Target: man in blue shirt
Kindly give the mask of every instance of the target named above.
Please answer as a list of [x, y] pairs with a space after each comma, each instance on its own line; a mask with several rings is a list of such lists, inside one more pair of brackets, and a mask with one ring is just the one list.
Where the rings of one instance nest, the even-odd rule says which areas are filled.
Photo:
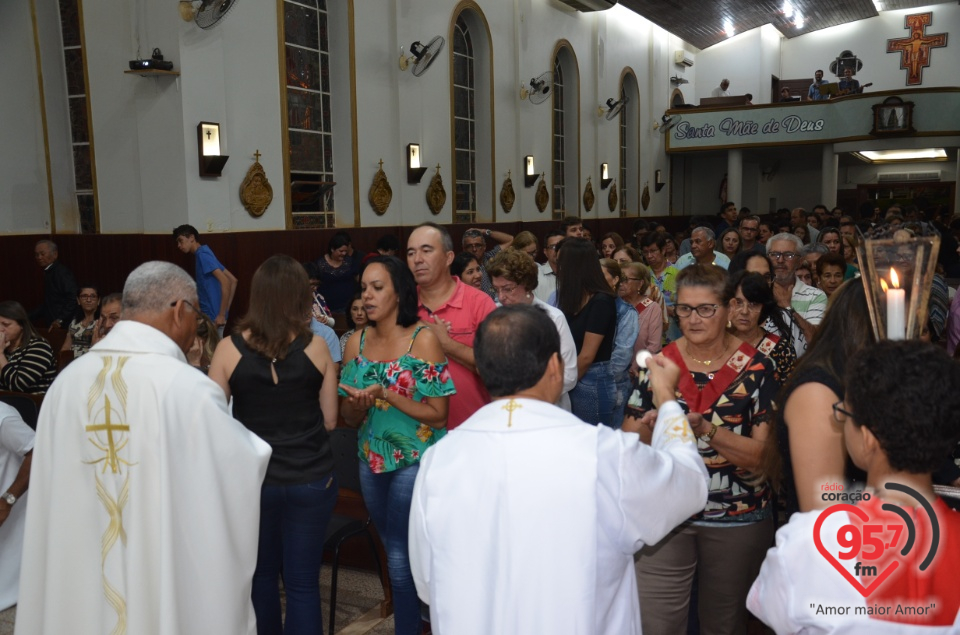
[[214, 321], [222, 338], [224, 329], [237, 284], [237, 280], [218, 260], [210, 248], [199, 243], [199, 233], [194, 226], [184, 224], [172, 230], [177, 246], [182, 252], [195, 255], [195, 270], [200, 310]]
[[823, 71], [818, 69], [815, 73], [815, 79], [808, 89], [808, 99], [812, 101], [826, 100], [829, 99], [829, 95], [821, 94], [819, 87], [829, 82], [823, 79]]

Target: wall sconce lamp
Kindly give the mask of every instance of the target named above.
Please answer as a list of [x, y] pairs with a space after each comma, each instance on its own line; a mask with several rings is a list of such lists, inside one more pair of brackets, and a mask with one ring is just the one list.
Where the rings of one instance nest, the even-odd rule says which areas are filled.
[[665, 183], [662, 177], [662, 172], [659, 168], [655, 172], [655, 191], [658, 192], [664, 187]]
[[198, 141], [198, 151], [199, 173], [200, 177], [220, 177], [224, 166], [229, 157], [220, 154], [220, 124], [209, 122], [200, 122], [197, 127]]
[[605, 189], [609, 186], [613, 179], [609, 177], [609, 167], [608, 163], [601, 163], [600, 169], [601, 179], [601, 189]]
[[534, 165], [534, 157], [531, 155], [526, 155], [524, 159], [524, 180], [526, 188], [532, 187], [538, 180], [539, 176], [536, 172]]
[[425, 166], [421, 167], [421, 154], [420, 145], [411, 143], [407, 145], [407, 170], [408, 184], [419, 184], [423, 176], [427, 169]]

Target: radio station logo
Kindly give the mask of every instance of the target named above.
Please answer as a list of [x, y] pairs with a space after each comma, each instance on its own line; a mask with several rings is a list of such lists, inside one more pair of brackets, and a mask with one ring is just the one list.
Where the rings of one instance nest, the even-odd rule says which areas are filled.
[[[880, 509], [888, 513], [882, 519], [872, 518], [864, 509], [848, 503], [839, 503], [826, 508], [817, 519], [813, 531], [815, 545], [822, 556], [865, 598], [877, 590], [897, 569], [918, 558], [907, 558], [914, 548], [918, 548], [918, 530], [911, 518], [901, 507], [885, 502]], [[917, 491], [901, 484], [887, 483], [885, 489], [905, 493], [916, 500], [929, 519], [929, 545], [925, 556], [918, 566], [920, 571], [926, 571], [936, 556], [940, 535], [939, 523], [931, 504]], [[825, 547], [821, 530], [825, 522], [833, 515], [844, 511], [850, 515], [850, 522], [840, 527], [829, 544], [840, 545], [836, 555]], [[824, 495], [824, 500], [836, 500], [869, 501], [870, 494], [831, 492], [832, 496]], [[826, 488], [842, 491], [842, 486]]]

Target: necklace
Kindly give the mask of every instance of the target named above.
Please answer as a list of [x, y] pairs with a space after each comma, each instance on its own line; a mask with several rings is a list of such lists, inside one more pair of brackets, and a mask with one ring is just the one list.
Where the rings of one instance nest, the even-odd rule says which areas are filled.
[[[685, 347], [685, 351], [687, 355], [691, 360], [700, 364], [704, 366], [709, 367], [713, 365], [715, 361], [719, 361], [719, 359], [700, 360], [692, 355], [689, 350], [689, 342], [687, 342]], [[721, 357], [728, 348], [726, 336], [724, 339], [724, 346], [720, 353]]]

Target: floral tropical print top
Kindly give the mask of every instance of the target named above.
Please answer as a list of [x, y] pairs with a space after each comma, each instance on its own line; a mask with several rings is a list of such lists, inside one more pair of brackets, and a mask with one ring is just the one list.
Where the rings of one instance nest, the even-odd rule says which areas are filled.
[[[389, 472], [418, 463], [424, 451], [445, 435], [446, 429], [436, 429], [418, 422], [385, 402], [379, 401], [369, 410], [359, 432], [359, 455], [369, 466], [373, 473]], [[358, 355], [346, 364], [341, 375], [341, 384], [361, 389], [378, 384], [407, 398], [423, 403], [428, 397], [448, 397], [456, 392], [446, 363], [431, 363], [411, 355], [413, 343], [423, 326], [415, 329], [406, 353], [398, 359], [390, 361], [374, 361], [363, 357], [366, 329], [362, 332]], [[342, 388], [339, 395], [346, 396]]]

